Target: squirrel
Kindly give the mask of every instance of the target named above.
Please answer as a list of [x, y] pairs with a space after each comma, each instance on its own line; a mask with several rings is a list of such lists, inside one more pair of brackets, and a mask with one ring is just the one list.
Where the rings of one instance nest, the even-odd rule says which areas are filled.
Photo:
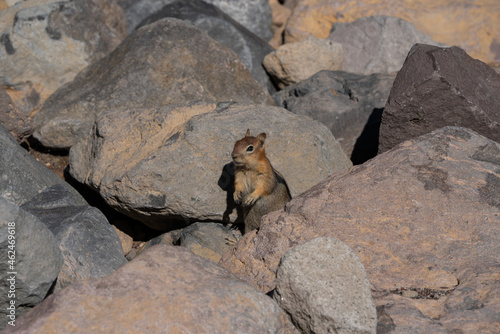
[[234, 190], [233, 196], [235, 203], [241, 204], [243, 208], [244, 234], [260, 227], [260, 221], [263, 216], [273, 211], [283, 209], [285, 205], [291, 198], [289, 190], [285, 180], [272, 166], [265, 153], [265, 145], [266, 133], [261, 133], [256, 137], [250, 136], [250, 130], [248, 129], [244, 138], [237, 141], [231, 154], [235, 169]]

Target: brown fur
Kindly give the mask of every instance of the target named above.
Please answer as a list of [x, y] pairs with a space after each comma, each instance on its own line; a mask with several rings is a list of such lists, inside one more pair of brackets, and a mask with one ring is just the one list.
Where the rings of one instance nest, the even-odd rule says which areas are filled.
[[243, 206], [244, 216], [244, 233], [260, 227], [260, 223], [261, 217], [270, 212], [283, 209], [285, 205], [290, 199], [289, 191], [285, 181], [273, 168], [265, 153], [265, 145], [266, 133], [261, 133], [256, 137], [250, 136], [250, 132], [248, 129], [244, 138], [236, 142], [232, 153], [232, 157], [235, 168], [234, 197], [235, 202]]

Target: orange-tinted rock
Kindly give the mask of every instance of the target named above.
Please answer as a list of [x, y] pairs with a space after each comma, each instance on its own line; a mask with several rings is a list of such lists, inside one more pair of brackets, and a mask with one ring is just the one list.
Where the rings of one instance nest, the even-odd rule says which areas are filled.
[[18, 142], [20, 142], [31, 134], [32, 130], [32, 124], [31, 119], [18, 108], [13, 102], [11, 98], [8, 94], [4, 88], [0, 88], [0, 122], [14, 137]]
[[[334, 237], [344, 242], [355, 251], [366, 269], [379, 313], [379, 334], [393, 330], [402, 333], [415, 331], [423, 333], [448, 332], [465, 328], [470, 332], [492, 333], [499, 329], [500, 301], [499, 265], [500, 242], [500, 145], [468, 129], [456, 127], [446, 127], [402, 144], [349, 171], [336, 174], [292, 200], [284, 210], [272, 213], [263, 218], [260, 230], [244, 235], [233, 252], [226, 253], [220, 262], [239, 277], [264, 291], [275, 288], [275, 273], [282, 255], [292, 247], [319, 236]], [[403, 294], [406, 289], [412, 292]]]
[[385, 15], [398, 17], [414, 24], [419, 31], [431, 37], [434, 41], [448, 45], [457, 45], [464, 49], [473, 57], [486, 62], [499, 61], [500, 57], [500, 3], [496, 0], [460, 1], [442, 0], [425, 0], [415, 1], [411, 0], [395, 1], [361, 0], [354, 1], [342, 0], [299, 0], [285, 29], [285, 42], [295, 42], [311, 35], [320, 38], [327, 38], [333, 25], [337, 22], [351, 22], [358, 18], [376, 15]]
[[100, 279], [76, 283], [51, 296], [22, 318], [18, 319], [15, 326], [8, 329], [8, 333], [128, 333], [133, 332], [164, 333], [294, 333], [294, 328], [287, 316], [272, 299], [240, 281], [223, 268], [194, 254], [183, 247], [165, 246], [154, 246], [110, 276]]

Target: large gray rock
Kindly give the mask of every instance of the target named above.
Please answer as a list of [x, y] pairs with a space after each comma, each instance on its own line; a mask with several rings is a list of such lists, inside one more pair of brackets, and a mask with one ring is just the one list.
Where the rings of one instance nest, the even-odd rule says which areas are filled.
[[[249, 0], [245, 1], [219, 0], [207, 0], [206, 3], [212, 4], [220, 9], [225, 13], [247, 29], [265, 41], [270, 40], [272, 36], [270, 28], [271, 26], [271, 10], [267, 0]], [[123, 8], [127, 19], [128, 31], [131, 32], [139, 26], [140, 22], [159, 11], [165, 6], [177, 1], [175, 0], [118, 0], [119, 5]], [[192, 1], [183, 1], [187, 3]]]
[[104, 278], [77, 283], [51, 296], [30, 313], [19, 320], [15, 327], [9, 328], [8, 333], [109, 333], [111, 328], [114, 333], [143, 332], [146, 328], [148, 333], [297, 333], [287, 316], [272, 299], [236, 278], [223, 268], [197, 255], [182, 247], [166, 246], [154, 246], [110, 276]]
[[494, 71], [491, 67], [480, 61], [472, 58], [463, 50], [457, 47], [443, 48], [430, 45], [417, 44], [410, 51], [402, 69], [397, 75], [386, 106], [383, 113], [380, 129], [379, 152], [387, 151], [402, 142], [446, 126], [460, 126], [470, 128], [482, 135], [500, 143], [500, 75]]
[[154, 107], [165, 104], [184, 103], [196, 100], [217, 100], [259, 104], [272, 103], [272, 99], [267, 92], [251, 75], [233, 51], [212, 39], [202, 31], [195, 27], [178, 19], [167, 18], [143, 27], [128, 36], [124, 42], [108, 56], [86, 68], [70, 83], [62, 87], [49, 98], [33, 120], [35, 127], [34, 137], [46, 146], [67, 149], [73, 145], [82, 133], [89, 131], [97, 115], [106, 110], [121, 108]]
[[104, 215], [97, 209], [88, 205], [80, 205], [74, 195], [61, 185], [55, 185], [45, 190], [31, 200], [22, 205], [21, 208], [35, 216], [46, 225], [55, 236], [59, 247], [64, 257], [64, 263], [55, 286], [56, 291], [61, 289], [76, 281], [107, 276], [126, 263], [119, 237]]
[[7, 130], [0, 124], [0, 196], [17, 205], [21, 205], [35, 196], [43, 190], [59, 183], [73, 193], [79, 205], [83, 205], [87, 203], [73, 188], [45, 166], [33, 158], [26, 150], [21, 147]]
[[283, 107], [294, 113], [311, 117], [326, 125], [341, 144], [343, 149], [355, 164], [361, 163], [377, 155], [380, 122], [383, 109], [387, 101], [395, 76], [394, 74], [374, 74], [367, 76], [339, 71], [321, 71], [310, 78], [288, 87], [273, 95], [276, 105]]
[[271, 46], [255, 35], [215, 6], [200, 0], [192, 0], [190, 1], [178, 0], [166, 6], [148, 18], [141, 22], [140, 26], [146, 25], [166, 17], [172, 17], [180, 19], [192, 24], [208, 34], [209, 36], [227, 46], [237, 54], [242, 62], [256, 80], [271, 93], [275, 92], [276, 90], [262, 64], [264, 57], [274, 50]]
[[203, 220], [220, 221], [234, 210], [231, 191], [232, 179], [230, 154], [236, 141], [242, 138], [248, 128], [255, 134], [267, 132], [266, 152], [274, 167], [285, 177], [292, 195], [298, 195], [330, 175], [350, 167], [351, 163], [329, 130], [317, 121], [291, 113], [281, 108], [259, 105], [245, 105], [226, 103], [195, 103], [188, 105], [135, 109], [113, 110], [103, 114], [96, 120], [92, 132], [87, 133], [70, 151], [70, 173], [77, 180], [97, 190], [107, 203], [124, 213], [156, 229], [169, 229], [169, 219]]
[[0, 250], [3, 255], [0, 264], [0, 277], [1, 281], [0, 288], [0, 330], [6, 327], [9, 322], [16, 323], [17, 319], [31, 308], [43, 301], [57, 277], [63, 264], [63, 259], [54, 236], [45, 225], [32, 215], [21, 209], [17, 206], [0, 197]]
[[341, 44], [344, 51], [344, 65], [342, 69], [347, 72], [368, 75], [374, 73], [392, 73], [400, 70], [409, 51], [414, 44], [419, 43], [438, 45], [443, 45], [433, 41], [430, 37], [418, 31], [412, 23], [406, 21], [396, 17], [384, 16], [372, 16], [370, 17], [363, 17], [349, 23], [336, 23], [333, 27], [328, 39]]
[[19, 109], [27, 114], [41, 107], [44, 100], [63, 84], [70, 81], [86, 66], [111, 52], [126, 37], [126, 22], [123, 12], [114, 0], [29, 0], [20, 2], [0, 12], [0, 75], [2, 85], [9, 88], [8, 92]]
[[276, 272], [280, 259], [290, 248], [320, 236], [333, 237], [347, 244], [357, 255], [366, 269], [378, 313], [378, 333], [450, 333], [463, 331], [470, 333], [497, 333], [500, 316], [500, 282], [497, 277], [500, 249], [500, 144], [481, 136], [470, 129], [455, 127], [445, 127], [404, 143], [344, 173], [336, 174], [289, 202], [285, 210], [274, 212], [263, 217], [259, 231], [245, 234], [232, 252], [227, 252], [220, 262], [239, 277], [267, 292], [275, 287]]
[[376, 308], [371, 294], [370, 287], [364, 267], [354, 252], [345, 243], [333, 238], [319, 237], [291, 249], [282, 258], [277, 271], [276, 286], [274, 298], [283, 309], [290, 315], [295, 325], [303, 333], [376, 333], [377, 321]]

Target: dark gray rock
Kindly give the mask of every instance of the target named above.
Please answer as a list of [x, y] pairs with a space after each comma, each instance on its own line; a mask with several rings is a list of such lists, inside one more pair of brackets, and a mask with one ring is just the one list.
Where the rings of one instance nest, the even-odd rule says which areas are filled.
[[281, 260], [277, 271], [276, 286], [274, 298], [278, 303], [291, 317], [296, 326], [303, 333], [376, 333], [377, 319], [375, 304], [372, 297], [369, 283], [364, 266], [351, 248], [337, 239], [324, 237], [319, 237], [294, 247], [285, 253]]
[[[0, 250], [2, 257], [0, 264], [0, 305], [0, 330], [6, 327], [8, 322], [18, 318], [39, 303], [43, 301], [57, 277], [63, 264], [63, 259], [55, 237], [44, 224], [35, 217], [0, 196]], [[11, 301], [15, 301], [15, 318], [9, 318], [11, 310], [6, 309], [11, 306]], [[9, 257], [12, 257], [13, 262], [8, 262]], [[17, 274], [9, 274], [13, 271]]]
[[334, 136], [341, 144], [343, 149], [355, 164], [361, 163], [376, 155], [378, 150], [378, 142], [381, 113], [386, 103], [395, 75], [391, 74], [374, 74], [367, 76], [338, 71], [321, 71], [308, 79], [288, 87], [273, 95], [276, 104], [294, 113], [311, 117], [323, 123], [330, 129]]
[[370, 17], [364, 17], [348, 23], [336, 23], [333, 27], [328, 39], [341, 44], [344, 52], [344, 71], [367, 75], [374, 73], [392, 73], [400, 70], [409, 51], [414, 44], [419, 43], [438, 45], [442, 45], [433, 41], [431, 38], [418, 31], [412, 23], [406, 21], [396, 17], [384, 16], [372, 16]]
[[87, 202], [78, 194], [79, 193], [53, 172], [32, 157], [26, 150], [21, 147], [7, 130], [0, 124], [0, 196], [17, 205], [21, 205], [35, 196], [43, 190], [57, 184], [61, 184], [73, 194], [78, 205], [83, 205]]
[[[213, 5], [219, 8], [224, 12], [242, 25], [247, 29], [261, 38], [266, 41], [270, 40], [272, 36], [271, 29], [271, 11], [268, 0], [250, 0], [242, 1], [220, 0], [206, 0], [205, 2]], [[140, 22], [161, 9], [165, 6], [177, 0], [118, 0], [118, 4], [123, 8], [127, 19], [128, 31], [131, 32], [140, 24]], [[184, 1], [187, 5], [192, 1]]]
[[242, 103], [261, 104], [272, 103], [272, 99], [265, 88], [254, 79], [233, 51], [216, 41], [194, 26], [174, 18], [167, 18], [143, 27], [130, 34], [123, 43], [108, 56], [86, 68], [70, 83], [62, 87], [49, 98], [33, 119], [35, 128], [34, 137], [47, 147], [68, 149], [74, 144], [81, 134], [89, 131], [97, 115], [106, 110], [122, 108], [151, 107], [202, 100], [234, 101]]
[[126, 22], [123, 12], [114, 0], [31, 0], [27, 1], [19, 1], [14, 5], [0, 11], [0, 59], [1, 63], [0, 70], [1, 84], [11, 90], [15, 105], [27, 115], [33, 110], [39, 109], [46, 98], [65, 83], [70, 81], [84, 68], [112, 51], [126, 36]]
[[143, 21], [139, 26], [146, 25], [166, 17], [173, 17], [183, 20], [192, 24], [208, 34], [209, 36], [225, 45], [235, 52], [254, 78], [263, 86], [267, 88], [270, 93], [274, 93], [276, 90], [262, 64], [265, 56], [274, 50], [271, 46], [241, 25], [240, 23], [230, 17], [215, 6], [200, 0], [192, 0], [190, 1], [178, 0], [164, 7]]
[[472, 58], [463, 50], [457, 47], [444, 48], [428, 45], [416, 44], [409, 53], [404, 65], [396, 78], [388, 101], [383, 113], [381, 122], [379, 152], [384, 152], [407, 140], [446, 126], [458, 126], [470, 128], [482, 135], [500, 143], [500, 75], [494, 71], [491, 67], [480, 61]]
[[22, 205], [21, 208], [32, 214], [42, 221], [55, 236], [64, 257], [64, 263], [54, 289], [58, 290], [76, 281], [107, 276], [127, 262], [124, 256], [120, 240], [116, 232], [108, 222], [105, 216], [97, 209], [88, 205], [79, 205], [74, 195], [61, 185], [56, 185], [45, 190], [28, 202]]
[[191, 225], [182, 230], [180, 237], [180, 245], [189, 248], [194, 253], [218, 263], [224, 253], [230, 250], [234, 244], [238, 241], [241, 236], [241, 232], [240, 231], [229, 226], [218, 223], [202, 223], [198, 222]]

